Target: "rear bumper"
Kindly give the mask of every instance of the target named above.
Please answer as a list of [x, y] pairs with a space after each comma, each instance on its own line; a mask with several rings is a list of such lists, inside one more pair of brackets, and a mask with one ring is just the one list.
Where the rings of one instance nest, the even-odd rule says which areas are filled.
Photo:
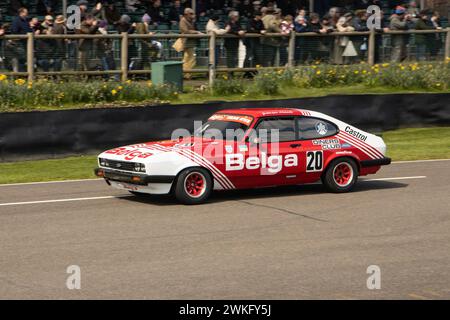
[[162, 175], [158, 176], [142, 175], [144, 174], [119, 172], [111, 170], [100, 168], [96, 168], [94, 171], [96, 176], [104, 178], [107, 181], [114, 181], [128, 183], [136, 185], [145, 186], [152, 183], [161, 184], [172, 184], [176, 176], [164, 176]]
[[387, 165], [391, 164], [391, 158], [389, 158], [385, 157], [387, 158], [369, 160], [365, 160], [360, 162], [362, 168], [372, 167], [379, 166]]

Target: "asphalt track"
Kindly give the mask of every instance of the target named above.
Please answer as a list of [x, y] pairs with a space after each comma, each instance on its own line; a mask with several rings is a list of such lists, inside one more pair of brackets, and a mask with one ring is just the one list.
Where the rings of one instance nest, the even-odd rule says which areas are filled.
[[[354, 192], [347, 194], [325, 194], [321, 185], [312, 185], [239, 192], [216, 193], [208, 204], [199, 206], [181, 206], [168, 197], [153, 197], [143, 200], [109, 188], [102, 180], [0, 186], [0, 299], [50, 298], [86, 299], [91, 298], [198, 299], [316, 299], [320, 298], [341, 299], [450, 299], [450, 161], [426, 162], [396, 163], [384, 168], [376, 175], [361, 179]], [[68, 265], [78, 265], [81, 269], [81, 290], [67, 290], [66, 284]], [[366, 285], [367, 269], [372, 264], [381, 268], [381, 290], [369, 290]]]

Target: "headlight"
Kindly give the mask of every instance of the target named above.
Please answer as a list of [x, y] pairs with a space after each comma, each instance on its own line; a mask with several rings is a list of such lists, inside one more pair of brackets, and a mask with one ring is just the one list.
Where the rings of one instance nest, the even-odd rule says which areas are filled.
[[99, 162], [100, 166], [105, 167], [109, 166], [108, 165], [108, 163], [106, 159], [100, 158], [99, 157]]
[[139, 163], [135, 163], [135, 168], [134, 168], [136, 172], [146, 172], [146, 169], [144, 164]]

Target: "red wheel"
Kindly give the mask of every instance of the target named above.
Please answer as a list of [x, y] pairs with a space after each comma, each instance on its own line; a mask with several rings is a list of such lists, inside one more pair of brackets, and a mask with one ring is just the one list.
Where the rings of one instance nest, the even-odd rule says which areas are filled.
[[186, 193], [190, 195], [193, 198], [198, 198], [202, 196], [205, 192], [206, 190], [206, 179], [204, 175], [198, 172], [192, 172], [185, 177], [184, 184]]
[[205, 202], [209, 197], [212, 191], [213, 187], [213, 181], [211, 176], [209, 172], [203, 168], [189, 168], [182, 171], [178, 176], [176, 180], [173, 192], [178, 200], [182, 203], [187, 204], [200, 204]]
[[322, 176], [322, 181], [328, 191], [338, 193], [347, 192], [351, 190], [355, 184], [357, 180], [358, 176], [358, 168], [354, 160], [350, 158], [337, 158], [330, 163], [327, 167], [326, 171]]
[[349, 185], [352, 181], [354, 173], [352, 166], [345, 162], [343, 162], [338, 164], [334, 167], [333, 174], [334, 179], [337, 185], [341, 187], [345, 187]]

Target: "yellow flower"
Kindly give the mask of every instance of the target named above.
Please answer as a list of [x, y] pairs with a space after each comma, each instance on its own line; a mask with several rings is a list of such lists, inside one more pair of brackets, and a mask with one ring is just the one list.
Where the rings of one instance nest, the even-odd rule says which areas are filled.
[[117, 94], [118, 93], [117, 90], [113, 89], [111, 92], [113, 96]]
[[5, 81], [7, 78], [7, 76], [3, 74], [0, 74], [0, 81]]
[[382, 66], [383, 67], [385, 68], [389, 66], [389, 63], [383, 63]]
[[120, 91], [121, 90], [123, 90], [123, 86], [119, 86], [117, 89]]
[[153, 85], [151, 81], [148, 81], [147, 83], [148, 87], [152, 87], [152, 85]]
[[132, 80], [127, 80], [126, 82], [127, 84], [131, 84], [132, 82]]
[[321, 73], [321, 71], [319, 70], [315, 73], [318, 75], [322, 74]]
[[401, 71], [402, 70], [405, 70], [405, 67], [404, 66], [400, 66]]
[[23, 79], [17, 79], [16, 81], [15, 79], [15, 84], [21, 86], [25, 84], [27, 82]]
[[359, 74], [359, 71], [357, 69], [355, 72], [354, 70], [354, 74]]

